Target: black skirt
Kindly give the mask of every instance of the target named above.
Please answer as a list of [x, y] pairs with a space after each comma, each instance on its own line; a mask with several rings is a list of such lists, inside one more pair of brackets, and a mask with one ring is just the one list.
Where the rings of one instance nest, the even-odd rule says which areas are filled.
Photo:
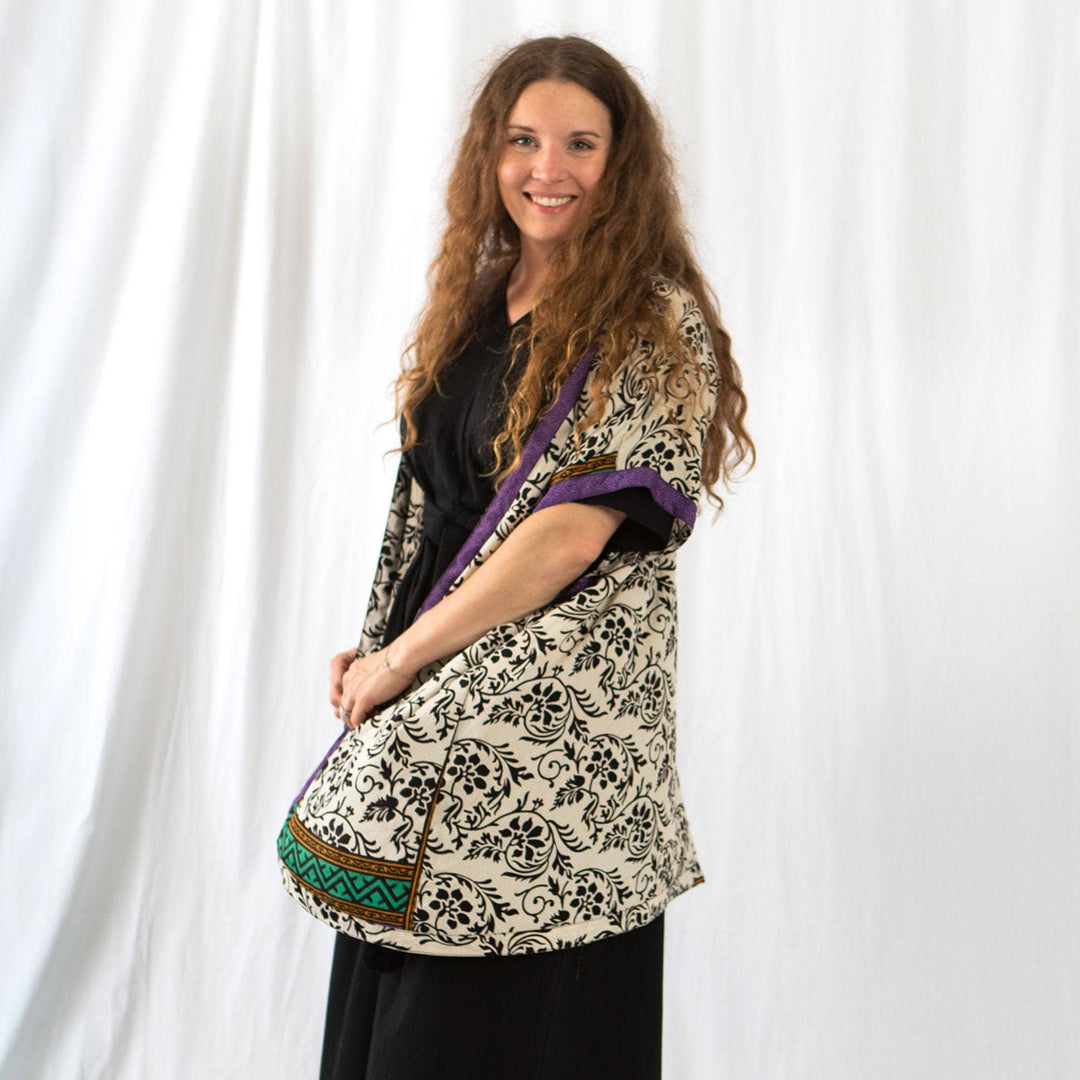
[[[663, 914], [646, 926], [590, 944], [543, 953], [504, 957], [446, 957], [404, 953], [338, 934], [331, 973], [320, 1080], [422, 1080], [426, 1078], [484, 1080], [654, 1078], [660, 1077], [663, 964]], [[502, 289], [483, 312], [472, 341], [440, 380], [442, 393], [426, 399], [416, 419], [424, 441], [409, 452], [409, 465], [425, 493], [425, 516], [419, 548], [398, 588], [383, 640], [387, 645], [411, 623], [430, 590], [462, 546], [494, 494], [491, 478], [483, 475], [493, 461], [490, 439], [497, 432], [512, 378], [505, 379], [510, 331]], [[610, 550], [651, 550], [664, 545], [672, 519], [640, 488], [584, 499], [612, 506], [629, 514], [609, 543]]]
[[403, 953], [339, 934], [334, 954], [320, 1080], [632, 1080], [660, 1080], [661, 1063], [664, 914], [643, 927], [582, 946], [522, 956], [450, 957]]

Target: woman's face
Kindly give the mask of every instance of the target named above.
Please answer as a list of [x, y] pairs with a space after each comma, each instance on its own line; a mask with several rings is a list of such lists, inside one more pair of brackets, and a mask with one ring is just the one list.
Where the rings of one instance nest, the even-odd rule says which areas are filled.
[[523, 254], [545, 258], [555, 244], [566, 235], [601, 179], [610, 152], [612, 137], [610, 112], [601, 101], [576, 83], [543, 79], [526, 86], [510, 111], [497, 170], [499, 189], [503, 205], [519, 229]]

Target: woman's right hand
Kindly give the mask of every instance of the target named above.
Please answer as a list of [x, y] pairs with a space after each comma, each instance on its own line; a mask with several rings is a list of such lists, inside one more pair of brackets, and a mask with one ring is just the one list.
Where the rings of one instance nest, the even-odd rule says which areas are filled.
[[345, 673], [357, 657], [356, 647], [349, 649], [334, 656], [331, 662], [330, 687], [330, 701], [334, 709], [335, 715], [339, 715], [343, 691], [343, 680]]

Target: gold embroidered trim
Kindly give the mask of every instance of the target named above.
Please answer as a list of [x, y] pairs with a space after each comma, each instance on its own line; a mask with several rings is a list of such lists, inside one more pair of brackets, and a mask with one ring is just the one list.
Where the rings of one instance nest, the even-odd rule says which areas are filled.
[[550, 481], [551, 486], [566, 479], [602, 471], [610, 471], [615, 469], [617, 457], [614, 453], [594, 457], [571, 465], [557, 472]]
[[307, 849], [324, 860], [351, 870], [393, 879], [409, 880], [414, 876], [415, 864], [399, 863], [373, 859], [356, 854], [352, 854], [333, 847], [318, 839], [297, 820], [296, 816], [292, 814], [287, 825], [295, 838]]

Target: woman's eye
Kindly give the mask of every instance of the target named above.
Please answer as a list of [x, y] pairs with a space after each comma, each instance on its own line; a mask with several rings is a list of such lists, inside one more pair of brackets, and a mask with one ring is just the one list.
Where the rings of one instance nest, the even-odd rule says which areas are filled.
[[[510, 144], [520, 147], [535, 147], [538, 145], [534, 136], [524, 135], [511, 136], [509, 140]], [[594, 149], [593, 144], [586, 140], [579, 139], [571, 142], [568, 147], [571, 151], [578, 152], [588, 151]]]

